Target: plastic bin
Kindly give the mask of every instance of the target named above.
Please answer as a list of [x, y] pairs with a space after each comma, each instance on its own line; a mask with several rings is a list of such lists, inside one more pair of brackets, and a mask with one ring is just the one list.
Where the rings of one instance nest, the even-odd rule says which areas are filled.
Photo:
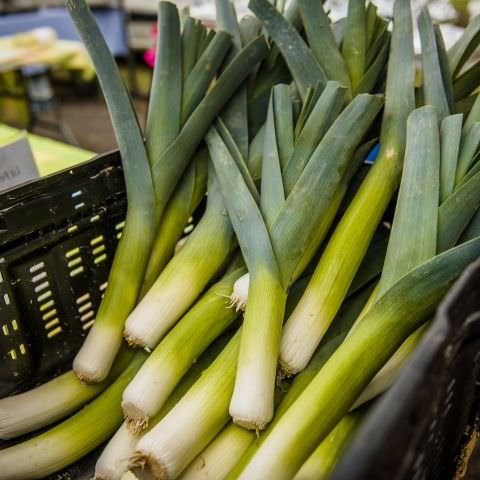
[[[80, 166], [0, 194], [0, 390], [0, 397], [25, 390], [71, 368], [71, 361], [93, 321], [104, 290], [115, 248], [122, 231], [126, 205], [122, 171], [117, 151], [98, 157]], [[434, 323], [399, 380], [377, 403], [332, 476], [332, 480], [445, 480], [453, 478], [458, 462], [462, 460], [463, 446], [476, 425], [480, 394], [480, 260], [466, 271], [440, 307]], [[50, 479], [65, 478], [80, 480], [91, 478], [98, 449], [60, 474], [51, 475]]]
[[115, 248], [122, 231], [126, 204], [123, 177], [117, 152], [104, 155], [78, 167], [1, 193], [0, 200], [0, 397], [30, 388], [71, 367], [71, 361], [93, 321], [104, 290]]

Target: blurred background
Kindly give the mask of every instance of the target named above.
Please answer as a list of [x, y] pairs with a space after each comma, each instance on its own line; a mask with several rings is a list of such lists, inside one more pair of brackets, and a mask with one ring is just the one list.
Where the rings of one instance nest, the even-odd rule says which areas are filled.
[[[107, 112], [97, 85], [94, 72], [65, 9], [63, 0], [0, 0], [0, 147], [21, 135], [27, 136], [37, 161], [49, 165], [42, 172], [46, 173], [75, 164], [98, 153], [113, 149], [116, 145]], [[157, 0], [90, 0], [91, 7], [134, 99], [140, 122], [144, 122], [154, 57]], [[480, 13], [480, 0], [413, 0], [412, 4], [415, 12], [427, 5], [433, 18], [440, 23], [447, 47], [453, 43], [471, 17]], [[178, 6], [209, 25], [214, 25], [215, 9], [213, 0], [177, 0]], [[348, 0], [328, 0], [325, 4], [334, 21], [345, 15]], [[393, 0], [374, 0], [381, 14], [388, 18], [392, 14]], [[248, 14], [248, 0], [239, 0], [234, 2], [239, 16]]]

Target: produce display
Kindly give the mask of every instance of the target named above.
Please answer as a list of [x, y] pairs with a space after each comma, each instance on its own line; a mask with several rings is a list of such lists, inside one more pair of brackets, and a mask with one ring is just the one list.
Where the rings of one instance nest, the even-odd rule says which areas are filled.
[[[146, 128], [142, 132], [112, 56], [84, 0], [67, 0], [67, 7], [94, 64], [116, 135], [124, 172], [128, 205], [125, 225], [96, 320], [69, 371], [32, 390], [0, 400], [0, 439], [30, 435], [0, 451], [0, 478], [26, 480], [46, 477], [83, 457], [108, 439], [94, 469], [97, 480], [117, 480], [129, 472], [141, 479], [327, 479], [379, 395], [392, 385], [426, 332], [438, 305], [463, 270], [480, 255], [480, 77], [473, 53], [480, 43], [480, 17], [474, 18], [458, 40], [447, 52], [441, 33], [425, 8], [417, 19], [422, 53], [415, 57], [410, 0], [395, 0], [393, 20], [380, 17], [373, 2], [349, 0], [347, 17], [332, 24], [321, 0], [293, 0], [289, 3], [250, 0], [251, 15], [238, 20], [230, 0], [216, 0], [216, 32], [190, 17], [181, 18], [175, 4], [159, 2], [156, 55]], [[194, 213], [198, 221], [186, 230]]]

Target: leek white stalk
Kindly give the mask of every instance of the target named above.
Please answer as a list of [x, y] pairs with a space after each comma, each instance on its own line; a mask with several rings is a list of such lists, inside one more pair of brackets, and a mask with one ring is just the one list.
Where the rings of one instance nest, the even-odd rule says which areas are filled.
[[234, 285], [233, 290], [231, 297], [231, 301], [234, 308], [238, 311], [244, 311], [246, 307], [247, 302], [250, 279], [248, 272], [235, 281]]
[[1, 478], [7, 480], [19, 480], [42, 479], [76, 461], [108, 439], [120, 424], [122, 419], [120, 404], [121, 393], [146, 356], [142, 353], [137, 353], [128, 366], [106, 390], [89, 404], [68, 419], [35, 437], [10, 447], [0, 450], [0, 464]]
[[230, 422], [199, 455], [184, 471], [179, 478], [182, 480], [218, 480], [226, 478], [228, 474], [238, 461], [246, 450], [256, 438], [255, 432], [249, 431]]
[[415, 64], [410, 4], [405, 0], [397, 0], [395, 10], [393, 31], [386, 92], [386, 101], [380, 142], [381, 150], [378, 157], [334, 232], [318, 264], [309, 286], [301, 300], [285, 324], [283, 332], [280, 357], [280, 362], [285, 375], [294, 374], [305, 368], [345, 297], [352, 281], [384, 212], [398, 187], [401, 173], [406, 132], [406, 120], [414, 106], [414, 90]]
[[69, 371], [40, 386], [23, 393], [0, 399], [0, 439], [10, 439], [33, 431], [50, 424], [65, 417], [69, 414], [77, 410], [108, 387], [118, 374], [126, 367], [132, 356], [133, 352], [125, 350], [121, 350], [107, 379], [100, 383], [88, 385], [80, 381], [73, 371]]
[[218, 433], [229, 420], [228, 405], [232, 394], [240, 340], [239, 330], [218, 356], [213, 363], [167, 415], [138, 442], [137, 448], [130, 467], [133, 472], [142, 478], [153, 478], [172, 479], [177, 477], [196, 456]]
[[190, 235], [188, 241], [177, 255], [172, 258], [145, 296], [127, 318], [124, 334], [129, 344], [145, 347], [149, 349], [154, 349], [158, 343], [171, 328], [181, 317], [185, 313], [215, 274], [226, 261], [233, 245], [233, 231], [229, 218], [224, 213], [223, 198], [216, 181], [209, 172], [209, 191], [207, 209], [199, 223]]
[[130, 458], [134, 451], [139, 439], [139, 436], [130, 431], [125, 421], [119, 428], [109, 441], [106, 447], [102, 452], [95, 465], [95, 471], [94, 480], [121, 480], [122, 476], [127, 472]]
[[236, 310], [228, 306], [233, 283], [246, 269], [237, 267], [233, 272], [229, 272], [218, 282], [210, 288], [167, 335], [151, 354], [136, 376], [124, 391], [122, 405], [125, 416], [133, 431], [138, 431], [147, 426], [149, 419], [159, 412], [182, 377], [196, 360], [217, 336], [221, 334], [239, 315]]
[[89, 382], [99, 382], [106, 378], [122, 342], [121, 329], [124, 321], [136, 303], [154, 236], [158, 215], [155, 204], [155, 195], [150, 167], [141, 132], [127, 92], [121, 80], [116, 64], [96, 23], [84, 0], [74, 1], [68, 0], [66, 4], [70, 14], [94, 63], [110, 114], [120, 150], [125, 177], [128, 203], [126, 223], [113, 263], [109, 277], [109, 284], [94, 323], [82, 347], [75, 358], [73, 368], [80, 379]]

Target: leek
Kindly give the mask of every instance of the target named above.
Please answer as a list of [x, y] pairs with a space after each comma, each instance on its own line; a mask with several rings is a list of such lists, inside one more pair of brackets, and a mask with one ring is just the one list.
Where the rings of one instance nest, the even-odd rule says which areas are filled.
[[[230, 407], [230, 412], [236, 423], [251, 429], [263, 429], [273, 416], [273, 396], [275, 381], [278, 346], [286, 299], [286, 295], [267, 229], [257, 204], [246, 184], [242, 175], [221, 137], [215, 129], [211, 129], [206, 138], [213, 164], [220, 183], [226, 205], [251, 277], [249, 288], [249, 301], [246, 308], [235, 388]], [[263, 318], [261, 332], [256, 321], [257, 315]], [[230, 193], [234, 190], [238, 193], [234, 198]]]
[[410, 6], [408, 0], [397, 0], [395, 4], [394, 24], [387, 80], [386, 101], [380, 141], [381, 150], [377, 159], [334, 232], [323, 254], [312, 278], [308, 289], [284, 326], [280, 358], [282, 368], [286, 374], [295, 374], [305, 367], [334, 317], [346, 294], [370, 242], [373, 234], [398, 186], [403, 160], [407, 118], [414, 106], [414, 81], [415, 67]]
[[[255, 220], [245, 221], [248, 217], [246, 212], [238, 213], [236, 230], [240, 243], [256, 261], [246, 260], [250, 275], [259, 275], [255, 284], [262, 282], [261, 295], [254, 301], [259, 301], [265, 293], [273, 294], [265, 289], [268, 281], [264, 275], [270, 276], [275, 294], [272, 298], [276, 302], [276, 306], [268, 307], [270, 323], [265, 321], [264, 325], [270, 334], [263, 337], [256, 328], [246, 328], [245, 343], [250, 347], [241, 351], [241, 358], [252, 358], [250, 348], [260, 353], [265, 371], [250, 363], [243, 369], [244, 362], [239, 361], [239, 369], [242, 373], [242, 377], [237, 376], [236, 391], [247, 399], [251, 394], [246, 387], [241, 387], [244, 381], [252, 388], [251, 374], [258, 379], [264, 375], [266, 380], [258, 380], [254, 385], [261, 393], [262, 402], [253, 403], [240, 397], [241, 408], [234, 403], [235, 394], [232, 401], [232, 410], [243, 408], [250, 412], [252, 425], [260, 429], [268, 422], [273, 413], [273, 391], [276, 361], [275, 333], [280, 329], [284, 313], [273, 308], [280, 308], [276, 295], [290, 283], [299, 259], [310, 239], [315, 221], [328, 207], [328, 201], [336, 189], [356, 146], [362, 137], [363, 133], [375, 116], [381, 104], [381, 99], [373, 96], [363, 95], [356, 98], [337, 119], [315, 151], [289, 196], [281, 207], [271, 227], [271, 236], [278, 258], [282, 258], [281, 267], [284, 286], [279, 285], [274, 269], [276, 261], [273, 253], [268, 253], [269, 238], [268, 230], [262, 233], [264, 239], [262, 243], [258, 242], [259, 229], [265, 229], [263, 221], [257, 214], [256, 218], [255, 235], [252, 239], [256, 248], [268, 248], [260, 254], [245, 240], [241, 240], [243, 226]], [[220, 158], [224, 162], [222, 166], [224, 174], [231, 173], [225, 166], [234, 163], [228, 160], [229, 154], [218, 136], [207, 138], [212, 158], [216, 166]], [[343, 128], [348, 129], [350, 124], [355, 124], [357, 128], [347, 141], [338, 142], [337, 131]], [[316, 197], [316, 205], [314, 211], [299, 210], [298, 205], [308, 201]], [[228, 205], [236, 199], [227, 198], [227, 193], [235, 187], [233, 183], [229, 187], [223, 186], [224, 195], [231, 216], [234, 205]], [[246, 311], [258, 314], [258, 309], [249, 306], [255, 288], [252, 280], [249, 285], [249, 300]], [[295, 228], [308, 215], [313, 224], [309, 228]], [[291, 249], [293, 231], [297, 232], [295, 249]], [[238, 421], [245, 425], [250, 423], [238, 413]], [[256, 207], [253, 198], [249, 202], [250, 214]], [[235, 182], [243, 182], [243, 178], [239, 172]], [[256, 273], [261, 269], [265, 270], [268, 261], [268, 273]], [[260, 347], [268, 339], [269, 348]], [[268, 304], [264, 298], [261, 302], [264, 309]], [[214, 156], [212, 149], [216, 149], [217, 160]], [[288, 231], [287, 222], [294, 228]], [[254, 235], [245, 228], [246, 235]], [[328, 155], [329, 161], [325, 161], [324, 154]], [[266, 381], [267, 375], [270, 380], [270, 387]], [[247, 188], [244, 195], [251, 195]], [[250, 334], [256, 341], [250, 341]]]
[[121, 345], [122, 339], [118, 325], [123, 323], [136, 303], [154, 236], [156, 225], [155, 195], [147, 156], [139, 126], [126, 90], [121, 81], [118, 70], [91, 12], [84, 0], [75, 1], [67, 0], [66, 5], [71, 16], [93, 61], [109, 110], [120, 151], [124, 170], [128, 203], [126, 223], [113, 263], [109, 277], [109, 285], [96, 317], [96, 320], [74, 362], [74, 370], [80, 379], [90, 382], [98, 382], [106, 378], [116, 355]]
[[[237, 477], [255, 454], [263, 442], [274, 428], [284, 414], [296, 400], [308, 385], [343, 340], [346, 334], [365, 303], [372, 290], [371, 288], [366, 288], [345, 302], [331, 327], [306, 369], [296, 376], [286, 394], [283, 398], [278, 406], [274, 419], [265, 431], [263, 431], [254, 443], [254, 436], [241, 457], [229, 472], [228, 478], [233, 479]], [[229, 453], [225, 450], [224, 455], [226, 460], [225, 463], [229, 461]]]

